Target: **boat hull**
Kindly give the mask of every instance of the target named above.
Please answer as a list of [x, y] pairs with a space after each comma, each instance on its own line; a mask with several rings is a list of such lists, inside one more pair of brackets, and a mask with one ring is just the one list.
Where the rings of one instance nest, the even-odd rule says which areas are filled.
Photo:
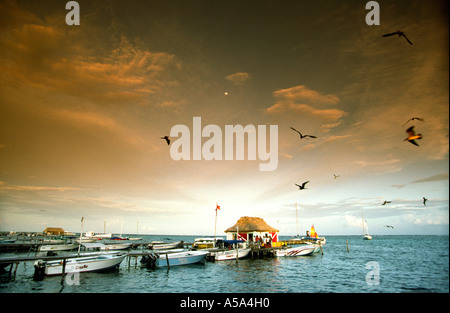
[[113, 250], [125, 250], [131, 248], [132, 244], [126, 243], [120, 244], [121, 243], [117, 244], [113, 244], [105, 245], [104, 247], [100, 248], [101, 251], [106, 250], [104, 251]]
[[38, 251], [42, 252], [53, 251], [69, 251], [78, 248], [79, 244], [67, 244], [65, 245], [43, 245], [39, 247]]
[[158, 267], [176, 266], [192, 264], [198, 263], [204, 260], [209, 252], [193, 251], [186, 252], [176, 253], [160, 255], [155, 261], [155, 266]]
[[236, 258], [241, 259], [247, 257], [251, 250], [252, 249], [238, 249], [238, 251], [234, 250], [221, 251], [216, 253], [214, 253], [214, 259], [217, 261], [231, 260], [235, 260]]
[[160, 250], [173, 249], [177, 247], [182, 243], [180, 242], [175, 242], [171, 243], [153, 243], [149, 244], [149, 248], [153, 250]]
[[[64, 274], [73, 273], [89, 272], [98, 271], [103, 271], [112, 269], [118, 267], [123, 260], [127, 255], [126, 253], [120, 253], [116, 254], [104, 254], [88, 256], [84, 256], [71, 259], [67, 259]], [[63, 261], [59, 260], [55, 261], [51, 261], [40, 263], [45, 265], [45, 275], [51, 276], [54, 275], [61, 275], [63, 271]], [[38, 262], [42, 262], [38, 260], [34, 266], [39, 266]]]
[[309, 245], [307, 246], [302, 246], [279, 250], [276, 252], [277, 256], [282, 257], [290, 257], [301, 256], [310, 255], [319, 250], [320, 250], [320, 246], [315, 246]]

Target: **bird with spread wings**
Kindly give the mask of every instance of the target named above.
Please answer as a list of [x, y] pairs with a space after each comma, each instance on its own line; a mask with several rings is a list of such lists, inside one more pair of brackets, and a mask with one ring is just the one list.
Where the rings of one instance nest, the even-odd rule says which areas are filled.
[[387, 37], [395, 35], [398, 35], [400, 37], [404, 37], [410, 45], [414, 45], [413, 44], [407, 37], [404, 32], [403, 32], [399, 30], [398, 30], [395, 32], [382, 35], [383, 37]]

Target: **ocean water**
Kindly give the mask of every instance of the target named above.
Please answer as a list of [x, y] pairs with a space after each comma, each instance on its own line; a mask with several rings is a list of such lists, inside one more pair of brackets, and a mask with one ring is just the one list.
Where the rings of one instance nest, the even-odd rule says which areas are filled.
[[[14, 277], [10, 277], [7, 272], [0, 272], [0, 293], [201, 293], [240, 294], [266, 293], [403, 293], [449, 293], [449, 236], [374, 236], [372, 241], [364, 241], [361, 236], [326, 236], [327, 242], [323, 249], [323, 255], [319, 253], [312, 256], [273, 258], [234, 260], [190, 265], [167, 268], [147, 269], [138, 262], [136, 267], [133, 258], [128, 267], [128, 259], [124, 260], [116, 271], [107, 273], [81, 273], [78, 282], [65, 282], [60, 277], [46, 277], [41, 281], [33, 281], [34, 268], [32, 262], [21, 262]], [[168, 237], [173, 241], [181, 240], [192, 242], [197, 236], [144, 236], [143, 241], [148, 242]], [[27, 253], [8, 254], [2, 253], [0, 257], [26, 255]]]

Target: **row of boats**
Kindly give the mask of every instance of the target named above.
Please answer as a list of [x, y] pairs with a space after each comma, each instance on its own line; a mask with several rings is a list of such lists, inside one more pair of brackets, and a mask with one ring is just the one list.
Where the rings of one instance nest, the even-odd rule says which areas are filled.
[[[96, 271], [103, 271], [117, 268], [128, 255], [127, 249], [132, 245], [128, 243], [111, 244], [95, 243], [75, 243], [64, 245], [44, 245], [40, 247], [39, 251], [44, 252], [51, 252], [78, 249], [78, 254], [60, 259], [47, 261], [42, 259], [35, 262], [35, 274], [48, 275], [56, 275]], [[246, 242], [239, 240], [227, 240], [212, 238], [198, 238], [195, 241], [191, 250], [180, 248], [184, 242], [153, 242], [148, 246], [153, 250], [142, 256], [141, 263], [150, 264], [154, 267], [167, 267], [199, 263], [205, 260], [208, 256], [215, 261], [220, 261], [242, 259], [248, 256], [252, 249]], [[280, 257], [290, 257], [306, 255], [311, 255], [319, 251], [324, 243], [324, 239], [309, 238], [307, 243], [303, 237], [297, 246], [291, 247], [287, 247], [276, 250], [276, 255]]]

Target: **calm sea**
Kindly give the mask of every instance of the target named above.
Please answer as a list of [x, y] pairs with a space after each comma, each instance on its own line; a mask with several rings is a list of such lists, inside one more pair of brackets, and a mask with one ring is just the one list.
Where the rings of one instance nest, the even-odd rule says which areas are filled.
[[[61, 283], [61, 277], [47, 277], [42, 281], [33, 281], [33, 262], [21, 263], [18, 268], [15, 277], [9, 277], [8, 272], [0, 272], [0, 293], [189, 293], [342, 293], [409, 293], [414, 292], [449, 293], [449, 236], [374, 236], [372, 241], [364, 241], [361, 236], [327, 236], [327, 242], [323, 249], [323, 254], [291, 258], [276, 258], [250, 259], [199, 264], [151, 270], [131, 262], [131, 266], [124, 260], [116, 272], [108, 273], [81, 273], [78, 284]], [[169, 237], [172, 241], [182, 240], [192, 242], [197, 236], [144, 236], [143, 241], [148, 242]], [[2, 253], [0, 257], [4, 257], [14, 255]]]

